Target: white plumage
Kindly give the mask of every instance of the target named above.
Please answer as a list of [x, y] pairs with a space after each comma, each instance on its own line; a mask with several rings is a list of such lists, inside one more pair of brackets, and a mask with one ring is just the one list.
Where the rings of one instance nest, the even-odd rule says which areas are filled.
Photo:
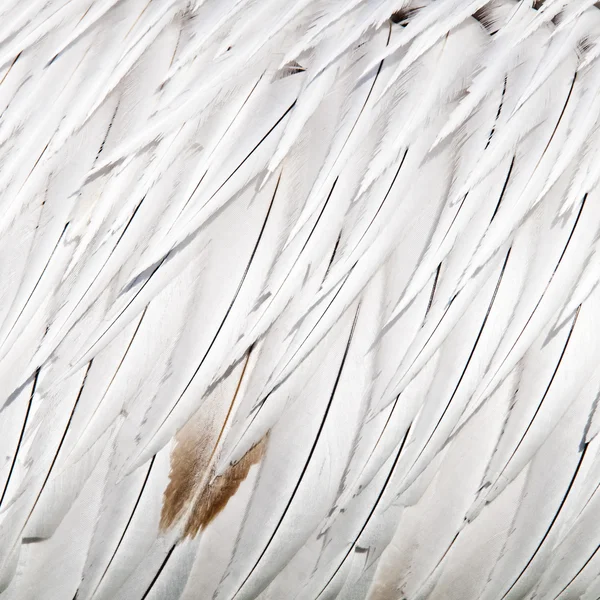
[[588, 0], [4, 0], [0, 12], [0, 598], [8, 600], [476, 600], [595, 600], [600, 597], [600, 416], [600, 289], [600, 7]]

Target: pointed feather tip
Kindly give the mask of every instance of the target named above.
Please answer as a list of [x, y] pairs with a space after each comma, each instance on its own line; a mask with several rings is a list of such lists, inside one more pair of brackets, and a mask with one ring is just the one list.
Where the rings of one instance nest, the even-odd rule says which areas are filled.
[[282, 248], [281, 253], [282, 254], [295, 242], [297, 237], [307, 224], [309, 220], [312, 215], [316, 210], [315, 211], [311, 211], [311, 213], [304, 216], [301, 215], [297, 222], [292, 228]]
[[143, 449], [142, 449], [130, 459], [123, 464], [116, 476], [115, 486], [119, 485], [128, 477], [136, 471], [151, 461], [168, 443], [168, 441], [159, 448], [154, 451], [151, 446], [154, 436], [146, 445]]

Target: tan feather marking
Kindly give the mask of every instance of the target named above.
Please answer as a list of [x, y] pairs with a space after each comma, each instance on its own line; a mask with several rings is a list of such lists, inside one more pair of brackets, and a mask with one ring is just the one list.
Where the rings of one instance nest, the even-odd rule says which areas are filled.
[[[225, 405], [216, 393], [211, 400], [217, 405], [211, 408], [206, 402], [176, 435], [176, 445], [171, 454], [170, 465], [169, 483], [164, 493], [160, 524], [160, 529], [164, 531], [172, 526], [201, 489], [202, 493], [196, 499], [194, 511], [213, 481], [214, 471], [211, 467], [232, 412], [247, 368], [251, 350], [250, 348], [231, 402]], [[238, 489], [240, 482], [231, 495]]]
[[184, 530], [184, 536], [194, 537], [212, 521], [224, 508], [246, 478], [252, 466], [260, 462], [266, 450], [268, 433], [244, 455], [240, 461], [230, 466], [224, 474], [213, 479], [208, 483], [197, 499], [193, 510]]
[[214, 432], [210, 430], [199, 433], [200, 418], [198, 414], [184, 426], [176, 436], [177, 444], [173, 450], [171, 456], [170, 480], [164, 494], [160, 523], [161, 530], [165, 530], [172, 526], [193, 496], [195, 491], [208, 467], [210, 462], [212, 441], [214, 444]]

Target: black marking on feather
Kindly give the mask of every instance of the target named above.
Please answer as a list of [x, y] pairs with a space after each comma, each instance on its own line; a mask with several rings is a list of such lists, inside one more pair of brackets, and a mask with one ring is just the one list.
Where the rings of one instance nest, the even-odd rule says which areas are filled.
[[170, 549], [166, 555], [157, 572], [140, 600], [146, 600], [146, 599], [160, 576], [170, 558], [173, 552], [176, 547], [175, 543]]
[[[556, 273], [563, 259], [569, 245], [573, 237], [576, 228], [578, 224], [584, 207], [587, 201], [588, 196], [587, 192], [584, 196], [575, 221], [567, 241], [553, 272], [544, 292], [545, 293]], [[565, 319], [562, 323], [560, 323], [549, 332], [544, 342], [543, 346], [545, 346], [564, 326], [569, 319]], [[536, 305], [536, 310], [541, 301], [541, 297], [540, 300]], [[580, 304], [576, 311], [577, 313], [581, 306]]]
[[301, 65], [296, 61], [294, 60], [289, 62], [280, 69], [274, 76], [273, 80], [279, 80], [306, 71], [306, 68]]
[[[142, 271], [124, 286], [122, 294], [128, 291], [137, 285], [146, 278], [145, 286], [162, 265], [167, 260], [176, 253], [181, 251], [185, 247], [194, 239], [198, 230], [203, 226], [200, 226], [196, 232], [191, 233], [181, 242], [175, 245], [160, 259]], [[255, 151], [259, 146], [281, 122], [290, 111], [295, 107], [296, 100], [291, 105], [271, 128], [255, 146], [219, 187], [209, 199], [212, 199], [241, 167]], [[185, 206], [187, 206], [204, 177], [205, 173], [198, 183], [188, 199]], [[207, 222], [211, 220], [225, 208], [223, 205]], [[226, 203], [227, 205], [232, 199]]]
[[590, 38], [586, 36], [582, 39], [578, 41], [576, 48], [577, 53], [580, 58], [582, 57], [594, 48], [595, 44]]
[[[458, 294], [454, 295], [445, 308], [444, 312], [435, 326], [433, 330], [423, 345], [421, 349], [411, 364], [408, 368], [410, 369], [418, 359], [425, 348], [433, 337], [447, 315], [452, 305]], [[398, 316], [394, 321], [386, 325], [382, 330], [378, 339], [380, 339], [391, 327], [396, 321]], [[375, 347], [375, 342], [371, 347], [371, 349]]]
[[[127, 157], [123, 156], [112, 161], [100, 168], [91, 172], [86, 178], [83, 183], [84, 186], [109, 173], [115, 168], [125, 162]], [[151, 140], [132, 153], [135, 156], [139, 156], [148, 150], [157, 146], [160, 140], [160, 136], [155, 137], [157, 138]]]
[[346, 346], [344, 352], [329, 399], [316, 435], [302, 470], [295, 485], [291, 495], [270, 537], [258, 558], [248, 574], [238, 588], [232, 598], [234, 600], [255, 571], [263, 558], [279, 529], [289, 509], [300, 486], [315, 451], [326, 421], [336, 393], [347, 358], [355, 330], [360, 310], [360, 304], [356, 311]]
[[[503, 108], [507, 85], [507, 76], [505, 76], [501, 97], [493, 126], [485, 146], [484, 151], [488, 148], [495, 133], [497, 124]], [[462, 199], [459, 207], [455, 214], [447, 231], [442, 240], [442, 244], [445, 241], [448, 234], [452, 228], [462, 209], [468, 197], [469, 193], [468, 191]], [[507, 186], [509, 178], [511, 174], [515, 159], [514, 155], [497, 205], [494, 212], [491, 220], [493, 220], [498, 210]], [[401, 317], [403, 313], [401, 313], [397, 318]], [[392, 326], [393, 322], [389, 325]]]
[[586, 445], [580, 456], [573, 474], [566, 491], [552, 520], [535, 550], [532, 554], [528, 561], [510, 587], [500, 599], [504, 600], [521, 578], [532, 562], [550, 533], [560, 514], [564, 506], [576, 479], [586, 454], [587, 448], [589, 446]]
[[564, 115], [572, 94], [577, 77], [577, 70], [574, 74], [567, 96], [563, 104], [561, 112], [558, 118], [552, 133], [537, 164], [535, 168], [536, 171], [549, 147], [552, 142]]
[[30, 384], [33, 382], [35, 376], [35, 372], [31, 375], [21, 384], [10, 393], [2, 407], [0, 408], [0, 412], [2, 411], [15, 401], [23, 390]]
[[426, 585], [430, 577], [433, 575], [443, 562], [457, 540], [462, 530], [461, 527], [455, 534], [452, 540], [451, 540], [443, 554], [437, 562], [435, 566], [431, 571], [427, 578], [426, 577], [425, 582], [422, 587]]
[[499, 29], [499, 26], [494, 18], [493, 13], [489, 5], [485, 5], [473, 13], [472, 17], [479, 22], [486, 31], [491, 36], [495, 35]]
[[[596, 493], [600, 488], [600, 482], [598, 482], [591, 494], [589, 496], [584, 505], [579, 509], [577, 516], [573, 520], [573, 522], [577, 522], [587, 507], [594, 497]], [[584, 442], [580, 444], [579, 452], [583, 452], [589, 444], [588, 442]]]
[[110, 121], [108, 126], [106, 132], [94, 161], [94, 164], [98, 159], [102, 153], [106, 142], [111, 130], [119, 108], [119, 102], [117, 102]]
[[433, 301], [435, 293], [438, 283], [439, 277], [441, 270], [442, 263], [440, 263], [437, 268], [435, 273], [434, 280], [427, 307], [425, 312], [424, 321], [425, 323], [426, 318], [430, 311]]
[[[328, 197], [323, 206], [301, 250], [293, 264], [291, 269], [278, 289], [275, 296], [279, 293], [299, 259], [300, 256], [308, 244], [324, 212], [338, 179], [336, 178], [329, 193]], [[255, 406], [251, 408], [250, 414], [254, 413], [254, 416], [246, 428], [244, 434], [247, 432], [265, 404], [267, 400], [273, 392], [277, 390], [283, 382], [279, 382], [262, 398], [257, 402]], [[256, 305], [253, 309], [253, 313], [261, 307]], [[270, 293], [264, 295], [266, 298], [273, 297]]]
[[[22, 51], [21, 50], [15, 57], [4, 75], [0, 81], [0, 85], [5, 81], [17, 61], [20, 57], [22, 53]], [[7, 39], [3, 42], [6, 43]]]
[[50, 143], [49, 141], [44, 147], [42, 151], [36, 160], [34, 164], [28, 174], [22, 186], [23, 187], [25, 183], [29, 180], [29, 178], [39, 163], [46, 151]]
[[386, 490], [397, 465], [411, 430], [412, 424], [408, 427], [392, 465], [384, 483], [367, 517], [358, 533], [355, 537], [348, 550], [335, 570], [316, 598], [316, 600], [322, 596], [335, 577], [341, 569], [345, 562], [351, 554], [353, 549], [356, 545], [361, 536], [368, 525]]
[[484, 150], [488, 148], [490, 144], [494, 134], [496, 130], [496, 126], [502, 111], [506, 93], [508, 76], [505, 74], [501, 97], [497, 112], [495, 119], [494, 124], [491, 130], [486, 144]]
[[[375, 443], [372, 448], [366, 461], [365, 461], [360, 473], [361, 476], [367, 466], [371, 460], [376, 449], [386, 431], [401, 397], [401, 394], [398, 394], [393, 403], [392, 407]], [[363, 488], [359, 484], [358, 491], [352, 496], [355, 497], [360, 494]], [[316, 537], [319, 539], [327, 532], [322, 532]], [[330, 513], [329, 518], [335, 511], [335, 506]], [[344, 508], [340, 509], [340, 513], [346, 512]], [[344, 474], [344, 479], [347, 475], [347, 470]], [[343, 487], [345, 484], [345, 479], [342, 483]]]
[[41, 542], [46, 540], [47, 538], [46, 537], [32, 536], [30, 537], [23, 537], [20, 542], [24, 545], [33, 544]]
[[496, 206], [492, 216], [490, 222], [492, 222], [496, 216], [500, 207], [506, 191], [515, 163], [516, 155], [513, 155], [501, 192]]
[[[599, 405], [600, 401], [600, 392], [598, 392], [592, 404], [588, 418], [585, 425], [580, 444], [580, 450], [581, 452], [587, 443], [586, 439], [590, 430], [594, 417]], [[577, 310], [582, 306], [580, 304]]]
[[155, 459], [154, 455], [151, 460], [146, 474], [139, 493], [131, 513], [116, 546], [108, 563], [103, 572], [103, 573], [94, 589], [92, 596], [95, 594], [102, 582], [115, 558], [118, 551], [125, 537], [141, 499], [143, 493], [146, 487]]
[[37, 385], [40, 370], [38, 367], [33, 377], [32, 387], [22, 427], [7, 478], [2, 494], [0, 497], [0, 505], [1, 507], [6, 495], [22, 443], [27, 426], [30, 412]]
[[325, 280], [330, 271], [334, 261], [340, 242], [342, 234], [341, 230], [334, 246], [333, 251], [324, 276], [322, 280]]
[[422, 7], [414, 7], [406, 6], [396, 11], [390, 16], [390, 20], [393, 24], [397, 24], [405, 27], [409, 21]]
[[[123, 288], [119, 295], [121, 296], [142, 284], [142, 289], [162, 265], [169, 260], [174, 249], [167, 253], [160, 259], [156, 261], [146, 268], [141, 271], [128, 282]], [[192, 240], [192, 236], [189, 236], [176, 248], [180, 250], [188, 246]]]

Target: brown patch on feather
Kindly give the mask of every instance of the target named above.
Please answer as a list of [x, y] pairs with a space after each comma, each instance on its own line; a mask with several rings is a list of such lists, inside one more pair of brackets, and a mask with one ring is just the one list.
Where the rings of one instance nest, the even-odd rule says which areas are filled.
[[226, 426], [229, 421], [247, 369], [252, 350], [251, 346], [246, 354], [245, 361], [233, 397], [229, 403], [224, 404], [219, 395], [212, 395], [175, 436], [176, 444], [171, 454], [170, 463], [169, 483], [165, 489], [159, 526], [161, 531], [169, 529], [182, 517], [185, 510], [193, 503], [193, 510], [185, 529], [185, 535], [195, 536], [199, 530], [207, 525], [224, 507], [246, 477], [251, 466], [260, 460], [264, 452], [266, 436], [252, 448], [245, 455], [236, 465], [230, 467], [224, 475], [214, 477], [213, 460], [217, 454]]
[[203, 529], [214, 520], [219, 513], [224, 509], [229, 501], [237, 491], [241, 484], [247, 477], [251, 467], [259, 463], [264, 455], [267, 445], [268, 433], [246, 453], [237, 463], [230, 465], [225, 473], [212, 479], [204, 488], [196, 501], [192, 512], [185, 527], [183, 535], [193, 538]]
[[214, 442], [210, 430], [198, 434], [199, 415], [189, 421], [176, 436], [177, 444], [171, 453], [169, 483], [164, 493], [160, 524], [160, 529], [164, 531], [173, 525], [180, 516], [186, 505], [192, 500], [194, 493], [202, 478], [209, 464], [211, 456], [211, 447]]

